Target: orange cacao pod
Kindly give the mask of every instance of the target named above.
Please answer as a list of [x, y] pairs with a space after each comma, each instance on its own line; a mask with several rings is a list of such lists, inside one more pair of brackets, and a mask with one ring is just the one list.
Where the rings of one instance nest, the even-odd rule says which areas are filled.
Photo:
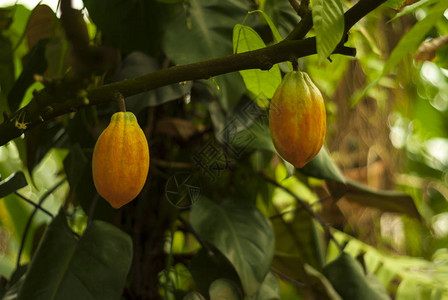
[[94, 148], [92, 163], [93, 178], [95, 186], [99, 194], [112, 205], [111, 206], [117, 209], [131, 201], [139, 194], [145, 183], [149, 168], [150, 159], [148, 145], [145, 135], [140, 127], [134, 114], [130, 112], [117, 112], [111, 118], [111, 122], [98, 139]]
[[318, 154], [324, 142], [326, 129], [326, 114], [324, 102], [320, 92], [306, 73], [294, 71], [286, 74], [281, 83], [275, 92], [271, 102], [269, 113], [269, 124], [272, 140], [277, 151], [284, 159], [292, 164], [297, 168], [301, 168]]

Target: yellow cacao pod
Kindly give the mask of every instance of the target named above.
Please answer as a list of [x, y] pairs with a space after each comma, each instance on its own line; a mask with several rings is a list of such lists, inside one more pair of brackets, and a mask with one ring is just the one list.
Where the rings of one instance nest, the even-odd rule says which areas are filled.
[[94, 148], [92, 163], [93, 178], [95, 186], [99, 194], [112, 205], [111, 206], [117, 209], [133, 200], [141, 191], [145, 183], [149, 168], [150, 158], [147, 140], [133, 113], [129, 112], [117, 112], [111, 118], [111, 122], [98, 139]]
[[301, 168], [318, 154], [324, 142], [326, 129], [326, 114], [324, 102], [321, 93], [311, 80], [307, 74], [303, 72], [294, 71], [285, 75], [281, 83], [275, 92], [271, 102], [269, 113], [269, 124], [272, 140], [277, 151], [285, 160], [289, 162], [297, 168]]

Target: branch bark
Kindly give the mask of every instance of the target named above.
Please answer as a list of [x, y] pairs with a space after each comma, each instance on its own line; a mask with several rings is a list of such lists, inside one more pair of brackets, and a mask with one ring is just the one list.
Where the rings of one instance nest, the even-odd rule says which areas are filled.
[[[64, 93], [54, 93], [50, 88], [46, 88], [36, 93], [32, 101], [26, 106], [18, 111], [11, 117], [5, 120], [0, 126], [0, 146], [15, 138], [19, 137], [26, 131], [50, 119], [90, 106], [114, 101], [116, 93], [120, 93], [125, 97], [134, 95], [171, 84], [185, 81], [205, 79], [232, 72], [249, 69], [258, 69], [267, 70], [277, 63], [294, 60], [309, 55], [316, 54], [316, 43], [314, 37], [301, 40], [293, 40], [287, 39], [280, 43], [261, 49], [238, 54], [234, 54], [218, 58], [190, 64], [172, 67], [147, 74], [139, 77], [110, 84], [88, 90], [86, 95], [64, 95]], [[345, 14], [346, 32], [359, 20], [384, 2], [385, 0], [361, 0]], [[340, 45], [335, 49], [334, 53], [346, 55], [355, 56], [355, 49]], [[301, 29], [302, 34], [304, 30], [309, 31], [311, 27], [307, 22], [306, 27]], [[303, 26], [302, 21], [298, 26]]]

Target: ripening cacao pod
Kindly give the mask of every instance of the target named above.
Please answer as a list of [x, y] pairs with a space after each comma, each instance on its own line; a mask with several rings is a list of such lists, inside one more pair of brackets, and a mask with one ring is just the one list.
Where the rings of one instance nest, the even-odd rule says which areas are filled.
[[93, 178], [95, 186], [99, 194], [112, 205], [111, 206], [117, 209], [131, 201], [139, 194], [145, 183], [149, 168], [150, 159], [148, 145], [145, 135], [140, 127], [134, 114], [130, 112], [117, 112], [111, 118], [111, 122], [98, 139], [94, 148], [92, 163]]
[[326, 114], [324, 102], [321, 93], [311, 80], [307, 74], [303, 72], [294, 71], [285, 75], [281, 83], [275, 92], [271, 102], [269, 113], [269, 124], [272, 140], [277, 151], [285, 160], [289, 162], [297, 168], [301, 168], [318, 154], [324, 142], [326, 129]]

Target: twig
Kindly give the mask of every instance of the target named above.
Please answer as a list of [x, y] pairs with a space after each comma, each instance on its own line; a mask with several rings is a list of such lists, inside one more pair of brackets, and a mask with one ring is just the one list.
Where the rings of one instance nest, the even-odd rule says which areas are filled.
[[323, 221], [313, 210], [308, 203], [301, 199], [293, 192], [276, 181], [270, 178], [263, 173], [259, 172], [260, 176], [265, 180], [275, 186], [281, 189], [292, 196], [303, 208], [304, 209], [321, 225], [324, 231], [328, 236], [335, 244], [341, 252], [344, 251], [342, 247], [335, 238], [331, 232], [329, 226], [323, 222]]
[[193, 163], [177, 162], [170, 161], [166, 161], [151, 157], [151, 163], [152, 163], [159, 166], [167, 168], [173, 168], [186, 169], [190, 169], [194, 168], [194, 164]]
[[[276, 214], [270, 217], [271, 220], [277, 218], [282, 217], [290, 213], [293, 213], [299, 210], [303, 209], [303, 207], [302, 206], [280, 213]], [[309, 206], [312, 207], [320, 203], [322, 203], [330, 199], [332, 199], [332, 196], [330, 195], [325, 197], [324, 197], [310, 204]]]
[[301, 8], [301, 4], [297, 1], [299, 0], [289, 0], [289, 2], [292, 7], [296, 12], [300, 17]]
[[281, 272], [276, 270], [271, 267], [270, 270], [272, 272], [281, 278], [282, 280], [287, 281], [298, 288], [305, 288], [306, 286], [305, 284], [294, 279], [286, 275]]
[[15, 192], [16, 195], [26, 202], [32, 205], [36, 208], [40, 210], [52, 218], [55, 217], [49, 211], [42, 207], [38, 204], [35, 203], [29, 199], [17, 192]]
[[65, 182], [65, 177], [64, 179], [60, 181], [44, 194], [40, 199], [38, 203], [38, 206], [36, 206], [29, 217], [25, 226], [25, 227], [21, 242], [17, 257], [16, 268], [19, 268], [20, 266], [21, 255], [23, 251], [25, 244], [27, 235], [31, 226], [33, 218], [39, 209], [38, 207], [41, 207], [44, 201], [60, 186]]
[[96, 192], [93, 198], [92, 202], [90, 206], [87, 221], [87, 228], [90, 225], [93, 220], [93, 217], [95, 209], [96, 208], [99, 197], [99, 194], [97, 193]]

